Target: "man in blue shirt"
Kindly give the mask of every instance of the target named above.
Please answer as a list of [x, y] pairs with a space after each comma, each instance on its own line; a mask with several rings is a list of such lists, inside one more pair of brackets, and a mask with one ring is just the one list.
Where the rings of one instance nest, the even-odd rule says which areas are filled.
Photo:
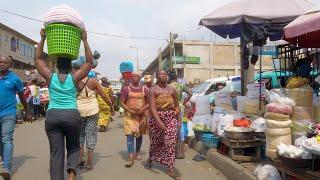
[[31, 120], [31, 115], [28, 109], [27, 103], [23, 96], [23, 84], [19, 77], [10, 70], [9, 70], [11, 63], [11, 58], [6, 56], [0, 55], [0, 119], [1, 135], [3, 147], [2, 149], [3, 151], [2, 155], [3, 157], [3, 168], [1, 168], [0, 175], [5, 179], [10, 179], [11, 163], [12, 158], [13, 154], [13, 134], [16, 121], [16, 94], [18, 93], [19, 98], [25, 109], [26, 115], [27, 120]]

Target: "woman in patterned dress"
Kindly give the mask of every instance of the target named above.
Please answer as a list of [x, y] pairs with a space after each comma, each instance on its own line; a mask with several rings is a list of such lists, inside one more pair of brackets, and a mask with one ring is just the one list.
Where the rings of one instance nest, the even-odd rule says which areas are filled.
[[99, 96], [98, 98], [99, 110], [100, 108], [99, 115], [99, 119], [98, 124], [100, 133], [101, 132], [105, 132], [112, 117], [111, 110], [113, 110], [114, 99], [113, 96], [113, 92], [110, 84], [108, 84], [108, 81], [107, 77], [103, 77], [100, 79], [102, 88], [106, 96], [110, 98], [112, 103], [111, 106], [109, 104], [105, 103], [103, 99]]
[[[84, 166], [85, 162], [83, 159], [84, 155], [84, 143], [88, 151], [86, 166], [87, 170], [91, 170], [92, 168], [93, 152], [95, 148], [97, 141], [97, 127], [99, 116], [99, 108], [96, 96], [98, 94], [110, 107], [112, 103], [108, 96], [104, 93], [102, 88], [99, 83], [95, 78], [90, 78], [86, 77], [84, 80], [80, 81], [78, 85], [79, 89], [77, 100], [78, 110], [80, 113], [81, 119], [80, 142], [80, 153], [79, 162], [80, 160], [79, 167]], [[112, 113], [115, 112], [111, 108]]]
[[145, 113], [148, 108], [149, 110], [149, 106], [147, 100], [148, 89], [139, 85], [140, 79], [141, 77], [139, 73], [132, 73], [132, 80], [128, 86], [124, 87], [121, 91], [121, 105], [125, 111], [124, 116], [124, 130], [127, 137], [127, 147], [129, 156], [128, 157], [128, 161], [125, 165], [125, 167], [131, 167], [134, 163], [135, 156], [134, 151], [134, 141], [136, 138], [136, 156], [139, 161], [141, 158], [140, 154], [140, 150], [142, 143], [143, 136], [146, 132], [146, 118]]
[[150, 169], [152, 161], [158, 162], [165, 166], [168, 170], [168, 175], [175, 179], [180, 179], [174, 174], [175, 160], [175, 149], [177, 137], [177, 128], [181, 126], [181, 122], [179, 122], [177, 117], [180, 113], [179, 109], [179, 105], [177, 97], [177, 93], [174, 87], [167, 85], [167, 73], [163, 70], [159, 70], [157, 73], [157, 84], [150, 89], [149, 96], [149, 100], [152, 117], [148, 123], [148, 128], [150, 136], [150, 141], [149, 158], [145, 167]]

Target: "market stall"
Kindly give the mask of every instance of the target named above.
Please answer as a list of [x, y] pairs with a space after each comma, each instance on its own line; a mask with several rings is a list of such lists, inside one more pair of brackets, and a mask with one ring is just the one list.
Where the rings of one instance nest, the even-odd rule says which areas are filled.
[[[260, 75], [255, 82], [245, 84], [246, 73], [241, 73], [241, 95], [220, 91], [215, 94], [215, 106], [210, 127], [207, 121], [200, 129], [207, 131], [209, 126], [212, 134], [211, 142], [219, 140], [218, 151], [237, 161], [261, 161], [265, 155], [273, 161], [274, 166], [281, 164], [293, 169], [301, 166], [305, 169], [293, 172], [308, 172], [308, 177], [318, 177], [317, 145], [320, 143], [319, 128], [316, 124], [319, 118], [318, 112], [320, 102], [317, 96], [319, 89], [316, 83], [319, 70], [318, 49], [302, 49], [296, 46], [300, 40], [296, 40], [294, 45], [290, 44], [281, 45], [281, 47], [289, 47], [284, 52], [279, 52], [280, 66], [279, 71], [284, 73], [284, 78], [280, 77], [276, 79], [280, 85], [280, 89], [267, 90], [263, 77]], [[290, 15], [290, 7], [299, 1], [277, 1], [273, 3], [269, 1], [259, 1], [259, 5], [252, 2], [239, 0], [218, 9], [202, 19], [200, 23], [224, 38], [228, 37], [232, 38], [241, 37], [241, 71], [245, 72], [248, 55], [246, 51], [246, 45], [253, 42], [254, 46], [262, 46], [267, 38], [273, 40], [282, 39], [275, 35], [283, 34], [283, 27], [310, 8], [310, 4], [302, 7], [300, 12], [292, 9], [296, 15], [282, 17], [285, 11]], [[278, 29], [273, 29], [269, 31], [257, 31], [271, 25], [285, 25]], [[301, 177], [285, 171], [282, 176], [289, 175], [296, 177]], [[204, 145], [208, 144], [207, 139], [202, 139]], [[255, 36], [261, 32], [265, 32], [260, 35], [261, 39]], [[298, 166], [290, 167], [291, 162]], [[208, 131], [202, 137], [208, 137]], [[307, 2], [303, 1], [295, 7]], [[255, 8], [250, 9], [253, 3]], [[299, 63], [300, 58], [305, 60]], [[287, 168], [277, 169], [283, 171]], [[315, 77], [310, 78], [313, 74]], [[272, 13], [268, 10], [272, 9]]]

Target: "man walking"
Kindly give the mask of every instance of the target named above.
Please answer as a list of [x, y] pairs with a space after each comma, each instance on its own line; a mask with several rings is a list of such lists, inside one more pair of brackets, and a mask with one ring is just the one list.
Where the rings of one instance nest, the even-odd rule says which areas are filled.
[[11, 63], [11, 58], [1, 55], [0, 56], [0, 117], [1, 135], [3, 147], [3, 167], [0, 172], [0, 175], [5, 179], [10, 179], [11, 165], [12, 158], [13, 154], [13, 134], [16, 121], [16, 93], [18, 93], [19, 98], [23, 105], [26, 113], [27, 120], [31, 120], [31, 115], [28, 109], [27, 103], [23, 96], [23, 83], [16, 74], [9, 70]]

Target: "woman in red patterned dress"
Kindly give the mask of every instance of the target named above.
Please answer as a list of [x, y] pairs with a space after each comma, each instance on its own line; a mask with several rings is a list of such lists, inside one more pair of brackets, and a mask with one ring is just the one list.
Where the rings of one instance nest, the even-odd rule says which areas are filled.
[[167, 73], [163, 70], [157, 71], [157, 84], [150, 89], [149, 98], [150, 107], [152, 116], [149, 121], [148, 126], [150, 137], [150, 141], [149, 158], [145, 167], [150, 169], [152, 161], [158, 162], [165, 166], [168, 170], [168, 175], [175, 179], [180, 179], [174, 174], [175, 160], [175, 148], [177, 137], [177, 131], [178, 125], [181, 126], [181, 122], [178, 123], [177, 115], [179, 114], [179, 106], [177, 98], [177, 94], [175, 88], [167, 85]]

